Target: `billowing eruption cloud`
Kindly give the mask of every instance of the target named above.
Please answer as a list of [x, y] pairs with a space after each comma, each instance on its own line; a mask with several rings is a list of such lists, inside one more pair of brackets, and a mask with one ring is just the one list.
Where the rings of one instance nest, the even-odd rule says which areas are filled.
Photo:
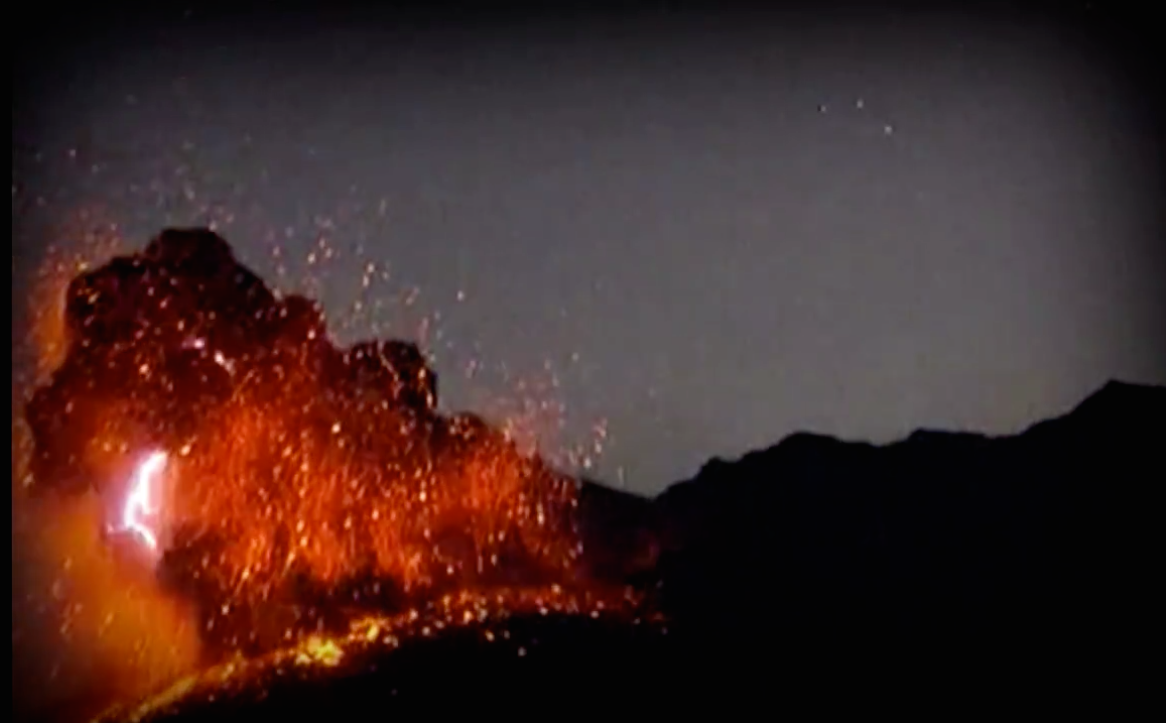
[[340, 349], [330, 340], [321, 311], [306, 297], [279, 297], [236, 259], [225, 240], [205, 230], [167, 230], [142, 250], [73, 279], [65, 306], [66, 354], [49, 381], [37, 390], [25, 411], [33, 442], [31, 493], [100, 499], [107, 544], [124, 556], [124, 564], [146, 569], [178, 598], [196, 605], [203, 646], [213, 660], [233, 655], [261, 656], [310, 635], [341, 631], [369, 612], [404, 614], [426, 601], [464, 599], [468, 610], [484, 599], [577, 608], [604, 598], [580, 573], [581, 548], [575, 528], [577, 483], [518, 450], [505, 435], [472, 415], [445, 416], [437, 411], [438, 379], [415, 344], [375, 340]]

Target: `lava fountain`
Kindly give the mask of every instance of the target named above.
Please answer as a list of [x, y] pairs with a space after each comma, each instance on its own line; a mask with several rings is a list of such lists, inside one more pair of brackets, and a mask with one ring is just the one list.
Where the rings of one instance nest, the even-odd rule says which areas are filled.
[[117, 564], [144, 569], [157, 589], [195, 610], [200, 652], [195, 670], [130, 712], [122, 706], [115, 715], [144, 718], [194, 693], [221, 690], [230, 680], [257, 679], [284, 664], [335, 667], [352, 652], [453, 626], [491, 626], [521, 613], [629, 614], [636, 602], [629, 591], [590, 580], [582, 567], [577, 522], [577, 483], [517, 448], [508, 435], [472, 415], [444, 415], [437, 410], [437, 380], [417, 346], [399, 341], [370, 341], [339, 349], [331, 342], [319, 309], [303, 296], [278, 297], [236, 259], [225, 241], [210, 231], [165, 231], [141, 252], [117, 258], [72, 280], [66, 295], [64, 359], [25, 407], [33, 451], [29, 464], [31, 495], [99, 500], [107, 549], [131, 548]]

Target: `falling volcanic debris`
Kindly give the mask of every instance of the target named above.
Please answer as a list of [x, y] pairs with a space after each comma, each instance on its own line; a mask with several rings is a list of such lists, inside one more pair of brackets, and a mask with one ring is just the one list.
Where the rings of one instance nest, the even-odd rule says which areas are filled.
[[576, 530], [576, 482], [519, 451], [506, 436], [472, 415], [444, 416], [436, 410], [437, 380], [417, 346], [399, 341], [363, 342], [341, 350], [329, 340], [321, 311], [306, 297], [279, 298], [238, 261], [224, 239], [206, 230], [167, 230], [139, 253], [116, 259], [71, 281], [66, 298], [67, 354], [47, 385], [38, 388], [25, 412], [34, 443], [33, 494], [96, 494], [107, 511], [107, 542], [133, 552], [125, 564], [147, 565], [171, 594], [196, 603], [208, 670], [240, 670], [302, 658], [335, 663], [344, 644], [377, 642], [380, 630], [392, 628], [392, 640], [414, 628], [483, 622], [517, 612], [557, 610], [592, 614], [631, 604], [629, 593], [587, 580], [579, 565], [582, 550]]

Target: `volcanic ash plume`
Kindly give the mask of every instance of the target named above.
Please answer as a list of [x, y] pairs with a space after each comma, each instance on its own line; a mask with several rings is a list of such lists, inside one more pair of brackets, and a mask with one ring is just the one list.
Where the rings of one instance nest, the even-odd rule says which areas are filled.
[[437, 378], [416, 346], [398, 341], [363, 342], [342, 350], [330, 342], [320, 310], [304, 297], [278, 298], [257, 276], [236, 261], [226, 241], [207, 230], [169, 230], [138, 252], [73, 279], [65, 303], [66, 354], [47, 384], [37, 389], [25, 412], [33, 441], [31, 493], [36, 497], [85, 500], [101, 523], [101, 553], [126, 568], [145, 571], [175, 597], [196, 606], [204, 656], [262, 655], [310, 634], [339, 630], [369, 611], [401, 614], [426, 601], [474, 594], [519, 600], [514, 590], [544, 588], [564, 597], [585, 586], [576, 568], [581, 550], [575, 530], [576, 483], [519, 452], [506, 436], [471, 415], [445, 416], [437, 412]]

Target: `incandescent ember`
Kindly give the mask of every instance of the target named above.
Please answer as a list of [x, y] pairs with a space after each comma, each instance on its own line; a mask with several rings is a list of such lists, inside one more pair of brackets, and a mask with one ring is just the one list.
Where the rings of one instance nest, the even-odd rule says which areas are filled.
[[[197, 602], [204, 641], [214, 658], [264, 655], [320, 634], [342, 633], [368, 614], [399, 615], [454, 594], [544, 588], [556, 600], [596, 601], [606, 597], [580, 571], [581, 546], [576, 528], [577, 482], [520, 451], [504, 434], [472, 415], [445, 416], [437, 411], [437, 378], [416, 345], [398, 341], [364, 342], [340, 349], [329, 338], [321, 310], [303, 296], [279, 297], [236, 259], [226, 241], [208, 230], [168, 230], [142, 250], [73, 279], [66, 294], [67, 354], [47, 385], [37, 390], [25, 413], [34, 438], [33, 490], [98, 494], [109, 511], [108, 543], [128, 546], [176, 594]], [[610, 591], [609, 600], [624, 601], [623, 589]]]

